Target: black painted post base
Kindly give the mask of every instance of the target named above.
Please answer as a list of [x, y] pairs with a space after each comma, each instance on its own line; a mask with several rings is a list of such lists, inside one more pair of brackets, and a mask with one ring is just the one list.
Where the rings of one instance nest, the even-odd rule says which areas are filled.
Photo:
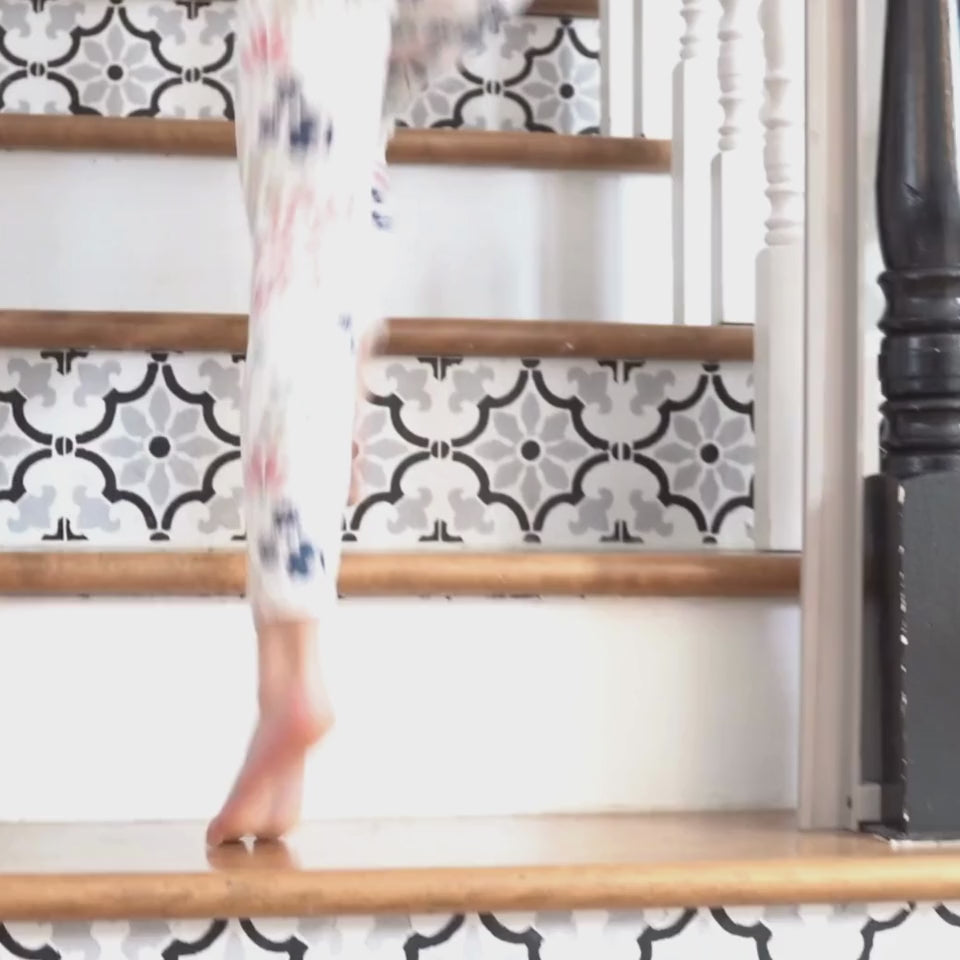
[[882, 476], [869, 478], [867, 494], [870, 529], [865, 539], [871, 546], [867, 572], [868, 592], [881, 602], [877, 639], [880, 680], [880, 730], [882, 781], [882, 825], [877, 825], [884, 834], [911, 839], [960, 839], [960, 473], [940, 472], [905, 478]]

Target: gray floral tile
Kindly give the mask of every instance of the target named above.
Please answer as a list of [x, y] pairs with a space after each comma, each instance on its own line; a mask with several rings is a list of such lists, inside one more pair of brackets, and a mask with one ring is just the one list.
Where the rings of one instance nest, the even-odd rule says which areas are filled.
[[293, 960], [330, 957], [363, 960], [531, 960], [570, 960], [587, 957], [597, 960], [629, 960], [665, 957], [694, 960], [707, 956], [739, 960], [789, 960], [817, 956], [838, 960], [887, 960], [914, 954], [934, 960], [955, 956], [960, 942], [960, 917], [951, 904], [826, 905], [568, 912], [564, 911], [453, 915], [334, 916], [313, 918], [25, 923], [0, 923], [0, 957], [87, 960], [122, 956], [129, 960], [197, 956], [205, 960], [242, 960], [277, 955]]
[[[115, 116], [233, 117], [235, 80], [234, 41], [235, 4], [205, 0], [0, 0], [0, 110], [39, 113], [91, 113]], [[529, 16], [487, 31], [467, 50], [460, 62], [437, 68], [421, 94], [405, 107], [399, 123], [417, 127], [472, 127], [582, 133], [597, 132], [600, 113], [599, 27], [597, 21]]]
[[63, 72], [75, 85], [79, 101], [105, 115], [124, 116], [149, 106], [149, 89], [164, 77], [164, 72], [153, 59], [149, 43], [128, 33], [119, 19], [114, 19], [100, 35], [85, 37], [80, 41], [75, 58], [63, 67]]
[[721, 490], [745, 496], [748, 492], [754, 458], [754, 450], [747, 417], [740, 415], [722, 421], [719, 402], [714, 397], [708, 397], [698, 408], [695, 416], [679, 412], [671, 419], [672, 435], [651, 449], [652, 456], [668, 474], [670, 489], [676, 493], [691, 496], [712, 512], [721, 500]]
[[526, 77], [516, 83], [516, 92], [524, 102], [533, 105], [533, 122], [546, 128], [571, 132], [584, 132], [600, 129], [600, 72], [595, 61], [584, 55], [581, 38], [572, 32], [551, 57], [539, 57], [532, 61], [532, 69]]
[[[381, 358], [366, 373], [369, 398], [356, 420], [360, 501], [343, 515], [344, 539], [351, 549], [450, 548], [459, 544], [483, 549], [751, 546], [754, 441], [749, 366], [573, 360], [490, 360], [471, 358]], [[52, 541], [116, 545], [230, 546], [243, 537], [242, 488], [238, 449], [243, 358], [209, 354], [192, 355], [0, 351], [0, 547]]]
[[55, 423], [57, 393], [54, 380], [55, 364], [37, 356], [11, 356], [6, 364], [0, 364], [0, 527], [4, 532], [4, 540], [15, 545], [35, 542], [52, 529], [61, 511], [60, 457], [63, 449], [51, 431]]
[[489, 32], [455, 64], [431, 77], [427, 89], [408, 106], [398, 120], [410, 127], [446, 126], [570, 133], [597, 133], [600, 125], [600, 74], [599, 25], [597, 21], [530, 17], [503, 25], [497, 32]]

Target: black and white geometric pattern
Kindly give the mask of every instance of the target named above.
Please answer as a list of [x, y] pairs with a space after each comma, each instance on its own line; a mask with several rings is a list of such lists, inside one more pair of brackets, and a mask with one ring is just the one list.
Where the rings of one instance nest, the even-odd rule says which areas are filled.
[[[621, 548], [643, 546], [749, 548], [752, 543], [754, 434], [751, 365], [544, 359], [446, 358], [378, 358], [367, 372], [370, 399], [359, 415], [358, 436], [362, 500], [344, 516], [344, 540], [358, 549], [483, 548]], [[40, 546], [51, 541], [81, 546], [142, 547], [151, 543], [188, 548], [233, 546], [244, 535], [238, 437], [243, 359], [223, 354], [146, 354], [0, 351], [0, 547]]]
[[525, 960], [707, 960], [897, 960], [913, 956], [929, 960], [950, 960], [960, 954], [960, 916], [947, 905], [900, 904], [862, 906], [650, 910], [630, 912], [561, 912], [492, 915], [348, 917], [246, 920], [16, 923], [0, 925], [0, 960], [178, 960], [187, 956], [210, 960], [267, 960], [271, 955], [293, 960]]
[[[59, 113], [232, 119], [234, 115], [235, 59], [234, 19], [237, 5], [229, 0], [0, 0], [0, 110], [27, 113]], [[469, 127], [571, 133], [597, 133], [600, 121], [599, 27], [596, 21], [549, 17], [520, 18], [484, 35], [455, 65], [438, 70], [425, 90], [399, 119], [402, 124], [417, 127]]]

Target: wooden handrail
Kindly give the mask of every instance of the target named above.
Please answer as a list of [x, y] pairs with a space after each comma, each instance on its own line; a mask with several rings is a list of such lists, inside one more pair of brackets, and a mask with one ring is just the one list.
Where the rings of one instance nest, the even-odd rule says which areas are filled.
[[[436, 551], [415, 553], [348, 553], [343, 560], [339, 589], [346, 596], [578, 596], [760, 597], [795, 596], [799, 589], [799, 556], [712, 552], [669, 553], [655, 552], [564, 553], [530, 552], [481, 553]], [[95, 552], [79, 550], [0, 552], [0, 595], [33, 596], [241, 596], [245, 590], [246, 554], [237, 550], [182, 552], [164, 550]]]
[[[389, 146], [388, 159], [394, 164], [490, 166], [542, 169], [584, 170], [667, 173], [671, 166], [670, 141], [553, 134], [534, 134], [520, 131], [428, 130], [400, 130]], [[187, 120], [163, 118], [118, 118], [83, 116], [58, 116], [0, 113], [0, 149], [118, 152], [225, 157], [235, 156], [234, 124], [219, 120]]]
[[[534, 321], [436, 318], [398, 318], [390, 320], [377, 352], [390, 356], [550, 357], [685, 360], [709, 362], [751, 360], [753, 349], [753, 328], [722, 325], [708, 327], [567, 321]], [[245, 352], [248, 318], [239, 314], [31, 310], [0, 310], [0, 348], [204, 351]]]

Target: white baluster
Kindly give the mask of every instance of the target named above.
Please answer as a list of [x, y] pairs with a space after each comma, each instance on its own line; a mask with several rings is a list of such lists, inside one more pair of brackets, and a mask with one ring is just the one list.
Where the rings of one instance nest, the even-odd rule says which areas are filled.
[[761, 13], [766, 58], [765, 95], [762, 116], [765, 132], [764, 155], [769, 213], [766, 223], [765, 244], [757, 261], [757, 298], [758, 318], [755, 339], [755, 391], [757, 446], [756, 501], [756, 536], [759, 549], [798, 550], [802, 547], [803, 408], [804, 298], [804, 6], [795, 0], [762, 0]]
[[674, 246], [674, 298], [676, 323], [707, 326], [711, 321], [711, 163], [715, 152], [718, 105], [714, 54], [717, 11], [716, 0], [682, 0], [681, 12], [685, 25], [680, 47], [680, 59], [674, 73], [673, 174]]
[[636, 137], [643, 135], [643, 119], [642, 100], [645, 87], [642, 69], [642, 36], [644, 0], [601, 0], [601, 29], [602, 113], [601, 132], [607, 136]]
[[719, 142], [713, 170], [713, 191], [716, 240], [713, 251], [713, 318], [715, 322], [751, 324], [756, 320], [756, 258], [762, 246], [765, 205], [763, 193], [762, 136], [760, 120], [763, 74], [763, 49], [758, 18], [759, 0], [721, 0], [723, 11], [718, 30], [719, 48], [717, 63], [720, 104], [723, 114], [719, 127]]
[[802, 246], [804, 235], [804, 127], [803, 38], [804, 20], [801, 6], [790, 0], [763, 0], [761, 10], [764, 26], [764, 47], [767, 64], [764, 84], [765, 90], [762, 118], [766, 132], [764, 158], [767, 175], [767, 196], [770, 201], [766, 240], [768, 246]]

